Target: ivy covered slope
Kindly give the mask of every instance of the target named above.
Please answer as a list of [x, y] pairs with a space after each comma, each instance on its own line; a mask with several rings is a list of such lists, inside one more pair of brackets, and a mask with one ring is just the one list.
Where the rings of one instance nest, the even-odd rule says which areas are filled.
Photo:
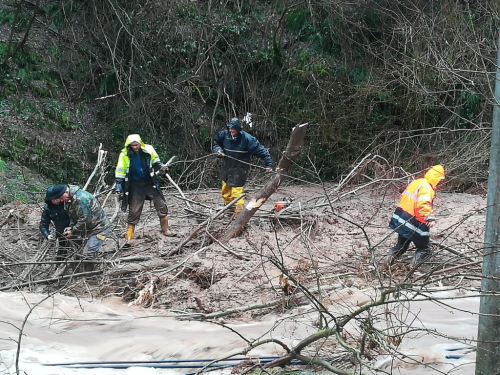
[[[306, 122], [311, 124], [300, 163], [305, 169], [296, 168], [297, 177], [336, 180], [369, 154], [378, 156], [362, 170], [365, 177], [391, 176], [397, 167], [412, 172], [434, 163], [444, 163], [453, 176], [448, 186], [465, 190], [485, 181], [487, 173], [499, 13], [494, 0], [431, 2], [420, 0], [370, 0], [345, 2], [315, 1], [205, 1], [84, 0], [26, 2], [21, 0], [0, 2], [1, 122], [3, 137], [0, 157], [7, 163], [13, 159], [57, 181], [82, 182], [89, 173], [95, 157], [94, 150], [101, 142], [113, 162], [127, 134], [138, 131], [166, 159], [174, 154], [188, 161], [209, 154], [212, 136], [232, 117], [252, 113], [253, 128], [245, 127], [278, 157], [294, 125]], [[182, 165], [181, 183], [199, 187], [199, 170], [203, 170], [203, 184], [210, 185], [217, 181], [216, 162], [210, 158], [198, 163]]]
[[56, 4], [6, 1], [0, 1], [0, 133], [0, 182], [2, 186], [0, 193], [0, 205], [20, 200], [27, 202], [42, 201], [47, 184], [79, 182], [85, 179], [95, 160], [95, 147], [97, 143], [96, 122], [93, 115], [96, 106], [91, 104], [91, 90], [85, 89], [88, 65], [80, 55], [82, 65], [76, 64], [69, 57], [79, 55], [72, 52], [72, 42], [63, 34], [62, 10]]

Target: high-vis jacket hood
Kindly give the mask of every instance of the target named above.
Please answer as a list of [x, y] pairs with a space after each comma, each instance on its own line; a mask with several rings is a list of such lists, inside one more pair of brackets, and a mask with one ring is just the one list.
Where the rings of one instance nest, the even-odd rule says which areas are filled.
[[127, 154], [128, 151], [127, 150], [128, 147], [131, 143], [136, 142], [140, 143], [142, 149], [146, 149], [146, 145], [142, 140], [139, 134], [132, 134], [128, 136], [125, 142], [124, 149], [122, 149], [123, 154]]
[[425, 179], [435, 188], [440, 181], [445, 178], [444, 169], [442, 165], [435, 165], [437, 166], [433, 166], [426, 172], [425, 177]]
[[[158, 155], [153, 146], [144, 143], [141, 138], [138, 134], [130, 134], [126, 140], [125, 145], [120, 154], [115, 172], [115, 177], [118, 179], [124, 179], [127, 177], [130, 164], [129, 153], [129, 145], [134, 142], [138, 142], [141, 144], [141, 148], [142, 152], [150, 155], [150, 160], [149, 162], [150, 166], [155, 166], [156, 170], [160, 168], [162, 164]], [[151, 176], [153, 177], [155, 171], [151, 170]]]

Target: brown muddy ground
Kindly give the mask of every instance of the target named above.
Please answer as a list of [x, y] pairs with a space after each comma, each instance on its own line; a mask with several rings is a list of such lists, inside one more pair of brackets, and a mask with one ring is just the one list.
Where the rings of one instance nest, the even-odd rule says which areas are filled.
[[[270, 313], [279, 314], [309, 302], [296, 291], [297, 286], [313, 290], [323, 287], [323, 304], [329, 305], [328, 290], [347, 288], [361, 289], [392, 285], [398, 282], [426, 282], [437, 287], [477, 288], [479, 284], [481, 248], [483, 243], [486, 199], [483, 195], [438, 193], [434, 204], [438, 222], [433, 229], [434, 255], [415, 271], [411, 271], [410, 264], [413, 252], [404, 255], [392, 268], [390, 273], [377, 274], [375, 266], [389, 250], [397, 237], [386, 227], [404, 185], [392, 183], [372, 189], [350, 186], [337, 193], [336, 186], [323, 187], [314, 185], [281, 187], [248, 223], [241, 235], [225, 244], [217, 243], [217, 239], [233, 222], [230, 214], [226, 213], [212, 220], [223, 204], [218, 190], [184, 192], [186, 200], [173, 187], [165, 190], [170, 212], [171, 229], [179, 235], [173, 239], [159, 234], [159, 221], [152, 206], [146, 205], [136, 232], [136, 240], [133, 248], [123, 248], [127, 214], [119, 212], [115, 220], [113, 233], [104, 246], [93, 273], [80, 274], [84, 271], [74, 263], [68, 266], [63, 277], [55, 277], [54, 246], [48, 247], [38, 231], [40, 206], [12, 205], [0, 208], [3, 218], [7, 218], [12, 209], [11, 219], [4, 221], [1, 230], [0, 258], [2, 262], [1, 290], [23, 289], [42, 293], [59, 291], [64, 294], [97, 298], [119, 296], [127, 303], [163, 309], [185, 315], [217, 313], [234, 310], [232, 314], [214, 315], [225, 320], [253, 320]], [[285, 197], [294, 199], [290, 206], [278, 213], [273, 211], [274, 203]], [[111, 217], [115, 209], [114, 197], [110, 196], [104, 207]], [[281, 298], [290, 291], [297, 296], [285, 303]], [[289, 279], [290, 288], [279, 281], [283, 273]], [[243, 307], [255, 304], [261, 307], [244, 312]], [[248, 186], [246, 190], [249, 196], [260, 187]], [[185, 241], [196, 229], [197, 233], [191, 240]]]

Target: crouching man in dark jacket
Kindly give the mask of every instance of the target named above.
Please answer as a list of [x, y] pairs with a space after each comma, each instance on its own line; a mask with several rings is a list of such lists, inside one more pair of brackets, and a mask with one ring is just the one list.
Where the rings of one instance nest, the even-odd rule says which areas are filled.
[[53, 187], [54, 193], [50, 200], [53, 205], [58, 205], [62, 202], [70, 220], [70, 224], [64, 231], [63, 235], [69, 239], [75, 238], [77, 236], [87, 239], [83, 252], [84, 257], [94, 258], [97, 257], [99, 251], [111, 231], [111, 222], [104, 211], [99, 202], [93, 195], [77, 186], [73, 185], [58, 185]]
[[[47, 240], [51, 242], [58, 242], [56, 261], [64, 261], [67, 255], [68, 250], [70, 247], [70, 242], [67, 238], [63, 236], [64, 229], [70, 225], [70, 218], [64, 208], [64, 204], [53, 204], [51, 200], [55, 193], [55, 187], [53, 185], [47, 189], [45, 197], [45, 204], [42, 213], [39, 226], [40, 231]], [[55, 231], [51, 232], [50, 227], [51, 223], [54, 227]]]

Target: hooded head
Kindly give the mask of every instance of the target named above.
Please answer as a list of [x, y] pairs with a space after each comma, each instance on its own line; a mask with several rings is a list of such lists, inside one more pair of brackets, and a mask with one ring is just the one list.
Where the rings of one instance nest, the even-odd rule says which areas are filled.
[[444, 167], [441, 165], [437, 165], [433, 166], [427, 171], [425, 175], [425, 179], [435, 188], [441, 180], [445, 178]]
[[228, 128], [232, 128], [240, 132], [242, 131], [242, 126], [240, 121], [236, 118], [232, 118], [228, 124], [227, 125]]
[[130, 152], [128, 151], [132, 152], [130, 147], [129, 147], [132, 143], [136, 142], [140, 144], [140, 148], [145, 148], [146, 146], [143, 142], [141, 138], [138, 134], [129, 134], [125, 142], [124, 148], [122, 149], [122, 153], [126, 155]]
[[132, 143], [137, 142], [142, 146], [140, 147], [144, 147], [144, 144], [139, 134], [129, 134], [125, 142], [125, 147], [127, 147]]
[[68, 185], [56, 185], [48, 188], [46, 192], [45, 201], [47, 203], [51, 202], [51, 200], [61, 198], [64, 193], [66, 192], [67, 186]]

